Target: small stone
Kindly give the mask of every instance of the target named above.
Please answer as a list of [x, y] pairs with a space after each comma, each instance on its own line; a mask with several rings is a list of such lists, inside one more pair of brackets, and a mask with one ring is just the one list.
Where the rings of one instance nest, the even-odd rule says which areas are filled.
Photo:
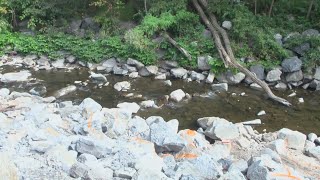
[[304, 99], [303, 98], [299, 98], [298, 101], [300, 103], [304, 103]]
[[52, 95], [56, 98], [58, 98], [64, 96], [73, 92], [77, 90], [77, 87], [73, 85], [69, 85], [71, 86], [68, 86], [57, 91]]
[[263, 110], [261, 111], [256, 115], [259, 116], [266, 115], [266, 112]]
[[152, 100], [146, 100], [148, 101], [143, 101], [140, 103], [141, 107], [146, 108], [150, 108], [157, 107], [154, 101]]
[[293, 93], [289, 94], [288, 97], [293, 97], [297, 95], [294, 91]]
[[172, 86], [172, 82], [170, 80], [166, 80], [165, 82], [164, 80], [164, 84], [168, 86]]
[[135, 79], [133, 78], [138, 78], [139, 77], [139, 73], [137, 72], [133, 72], [129, 74], [129, 77]]
[[166, 74], [164, 73], [162, 74], [160, 74], [155, 77], [156, 80], [165, 80], [166, 78]]
[[90, 76], [90, 78], [94, 80], [103, 82], [107, 82], [107, 78], [103, 75], [101, 74], [97, 74], [92, 72]]
[[131, 86], [130, 82], [126, 81], [121, 81], [123, 82], [118, 82], [114, 85], [114, 89], [116, 89], [118, 91], [126, 91], [130, 89], [131, 87]]
[[211, 88], [215, 91], [221, 91], [219, 92], [228, 91], [228, 84], [226, 83], [222, 83], [218, 84], [212, 84]]
[[206, 79], [206, 83], [211, 84], [213, 83], [215, 76], [215, 74], [211, 72], [210, 72], [207, 77]]
[[181, 89], [177, 89], [179, 90], [176, 90], [171, 93], [170, 94], [170, 99], [174, 100], [176, 102], [180, 102], [186, 95]]

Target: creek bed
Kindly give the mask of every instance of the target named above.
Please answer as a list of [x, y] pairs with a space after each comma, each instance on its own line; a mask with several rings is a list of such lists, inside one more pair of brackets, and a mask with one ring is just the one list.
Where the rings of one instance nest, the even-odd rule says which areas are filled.
[[[267, 99], [263, 92], [251, 89], [243, 84], [229, 87], [229, 91], [222, 93], [215, 93], [211, 91], [210, 85], [204, 83], [190, 82], [186, 82], [182, 80], [176, 80], [172, 79], [172, 87], [167, 86], [160, 80], [155, 80], [152, 78], [146, 78], [130, 79], [127, 77], [108, 75], [107, 78], [110, 83], [108, 87], [97, 88], [97, 83], [89, 82], [87, 86], [78, 86], [77, 91], [57, 99], [60, 101], [71, 100], [76, 103], [80, 103], [84, 98], [91, 97], [104, 107], [111, 108], [115, 107], [119, 102], [140, 102], [144, 100], [155, 100], [157, 104], [161, 104], [162, 97], [169, 94], [176, 89], [181, 89], [185, 92], [195, 96], [191, 100], [178, 103], [169, 102], [159, 109], [145, 109], [138, 112], [138, 116], [145, 117], [157, 115], [161, 116], [167, 120], [174, 119], [178, 119], [180, 123], [180, 129], [197, 129], [196, 120], [201, 117], [214, 116], [224, 118], [234, 122], [238, 122], [256, 119], [261, 119], [263, 124], [255, 128], [261, 132], [264, 128], [268, 131], [275, 131], [285, 127], [305, 133], [315, 132], [314, 133], [320, 134], [320, 92], [315, 92], [307, 90], [295, 89], [296, 97], [286, 97], [293, 92], [293, 90], [281, 91], [275, 91], [276, 94], [286, 98], [294, 105], [291, 107], [285, 107]], [[72, 71], [60, 70], [55, 70], [47, 71], [43, 70], [37, 71], [31, 71], [32, 77], [38, 79], [34, 81], [19, 83], [0, 84], [1, 87], [5, 87], [15, 91], [24, 92], [28, 91], [36, 85], [40, 83], [47, 88], [46, 96], [50, 96], [56, 91], [68, 85], [74, 84], [74, 81], [85, 81], [89, 79], [89, 72], [85, 69], [77, 69]], [[128, 92], [117, 92], [113, 87], [114, 83], [126, 80], [130, 81], [132, 86]], [[2, 67], [0, 72], [5, 73], [13, 71], [18, 69], [11, 67]], [[129, 98], [124, 96], [129, 93], [141, 94], [143, 98]], [[262, 110], [266, 111], [266, 115], [261, 116], [257, 116], [257, 113]], [[304, 98], [305, 103], [298, 103], [298, 98]], [[245, 91], [245, 97], [239, 95]]]

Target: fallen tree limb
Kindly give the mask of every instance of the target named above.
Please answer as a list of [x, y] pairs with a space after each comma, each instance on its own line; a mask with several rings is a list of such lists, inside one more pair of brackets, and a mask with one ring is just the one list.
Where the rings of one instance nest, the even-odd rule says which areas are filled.
[[273, 94], [273, 93], [267, 84], [259, 79], [251, 72], [246, 68], [244, 67], [235, 59], [229, 38], [226, 31], [219, 25], [215, 16], [207, 10], [208, 2], [205, 0], [192, 0], [192, 2], [194, 6], [201, 18], [205, 25], [207, 26], [211, 33], [214, 38], [214, 41], [220, 56], [224, 63], [226, 68], [230, 66], [239, 70], [247, 76], [251, 78], [252, 81], [256, 83], [263, 88], [263, 90], [267, 93], [268, 97], [275, 101], [276, 101], [284, 105], [289, 106], [291, 105], [291, 103], [284, 99]]
[[189, 52], [179, 45], [174, 39], [170, 37], [168, 33], [163, 33], [163, 35], [168, 41], [170, 43], [180, 51], [189, 61], [192, 61], [192, 57]]

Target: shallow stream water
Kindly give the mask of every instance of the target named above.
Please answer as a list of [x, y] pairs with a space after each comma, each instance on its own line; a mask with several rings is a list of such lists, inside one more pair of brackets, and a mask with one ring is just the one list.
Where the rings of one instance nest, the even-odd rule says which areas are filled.
[[[72, 100], [73, 102], [78, 104], [85, 98], [90, 97], [100, 103], [103, 107], [112, 108], [121, 102], [140, 102], [144, 100], [155, 100], [158, 105], [162, 104], [163, 96], [168, 94], [177, 89], [182, 89], [183, 91], [195, 96], [192, 99], [178, 103], [168, 103], [159, 109], [146, 109], [138, 111], [138, 115], [144, 118], [157, 115], [162, 117], [166, 120], [175, 119], [179, 120], [181, 129], [198, 129], [196, 119], [203, 117], [212, 116], [221, 117], [233, 122], [238, 122], [256, 119], [261, 119], [263, 124], [255, 128], [261, 132], [264, 128], [268, 131], [274, 131], [285, 127], [307, 133], [313, 132], [320, 135], [320, 92], [298, 89], [283, 91], [275, 91], [276, 94], [286, 98], [294, 105], [291, 107], [286, 107], [269, 100], [262, 91], [251, 89], [244, 85], [230, 86], [228, 92], [222, 93], [215, 93], [211, 91], [210, 85], [202, 83], [192, 82], [186, 82], [182, 80], [172, 80], [172, 87], [165, 86], [161, 80], [155, 80], [151, 78], [146, 78], [130, 79], [127, 77], [108, 75], [107, 78], [110, 83], [107, 87], [98, 88], [96, 83], [91, 82], [86, 86], [78, 86], [77, 91], [58, 99], [58, 101]], [[41, 71], [32, 71], [32, 77], [38, 80], [25, 83], [20, 83], [0, 84], [0, 87], [6, 87], [12, 90], [23, 92], [28, 91], [35, 86], [41, 84], [47, 88], [46, 96], [50, 96], [56, 91], [68, 85], [74, 84], [74, 81], [85, 81], [89, 79], [89, 75], [88, 71], [84, 69], [74, 70], [69, 72], [64, 70]], [[117, 92], [113, 87], [114, 83], [127, 80], [132, 84], [131, 91], [125, 92]], [[16, 68], [8, 67], [1, 67], [0, 74], [17, 70]], [[124, 96], [129, 93], [141, 94], [143, 98], [129, 98]], [[257, 116], [257, 113], [262, 110], [266, 111], [266, 115], [261, 116]], [[294, 97], [286, 97], [294, 91], [298, 94]], [[298, 103], [298, 98], [304, 98], [305, 103]], [[245, 97], [239, 95], [245, 91]]]

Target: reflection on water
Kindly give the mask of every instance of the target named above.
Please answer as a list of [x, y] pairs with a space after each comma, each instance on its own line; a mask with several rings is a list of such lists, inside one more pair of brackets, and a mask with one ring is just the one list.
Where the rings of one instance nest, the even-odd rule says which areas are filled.
[[[203, 83], [190, 82], [188, 83], [181, 80], [172, 80], [173, 84], [172, 87], [165, 86], [162, 81], [149, 78], [130, 79], [127, 77], [122, 77], [110, 75], [106, 77], [110, 83], [108, 87], [96, 88], [96, 83], [90, 83], [84, 87], [79, 86], [77, 91], [59, 99], [58, 101], [71, 100], [79, 104], [85, 97], [91, 97], [103, 106], [108, 108], [115, 107], [120, 102], [139, 102], [145, 99], [154, 100], [160, 105], [163, 95], [170, 94], [173, 90], [180, 89], [190, 94], [199, 94], [187, 102], [175, 103], [171, 103], [167, 104], [160, 109], [149, 109], [141, 111], [137, 114], [143, 117], [148, 117], [152, 115], [158, 115], [163, 117], [167, 120], [174, 119], [178, 119], [180, 123], [180, 128], [186, 128], [197, 129], [196, 120], [201, 117], [212, 116], [222, 117], [231, 121], [236, 122], [251, 120], [259, 118], [263, 121], [263, 125], [256, 128], [259, 130], [267, 129], [267, 131], [273, 131], [285, 127], [306, 133], [313, 132], [320, 134], [320, 92], [314, 92], [298, 89], [296, 97], [286, 97], [293, 92], [289, 91], [275, 92], [279, 95], [288, 99], [293, 103], [293, 107], [285, 107], [269, 100], [262, 92], [248, 88], [243, 85], [229, 87], [229, 92], [215, 94], [210, 92], [210, 86]], [[42, 80], [40, 83], [46, 86], [48, 91], [46, 95], [50, 95], [57, 90], [70, 84], [74, 84], [74, 81], [86, 81], [90, 74], [85, 70], [76, 70], [69, 72], [62, 70], [58, 71], [41, 71], [33, 72], [33, 77]], [[125, 93], [118, 92], [112, 88], [115, 83], [126, 79], [132, 83], [132, 89]], [[6, 87], [12, 90], [23, 91], [29, 90], [35, 85], [31, 83], [5, 84], [0, 85]], [[143, 99], [134, 99], [126, 98], [125, 94], [132, 93], [143, 95]], [[265, 110], [267, 114], [260, 117], [256, 115], [260, 110]], [[305, 103], [298, 105], [298, 98], [304, 97]], [[5, 68], [1, 73], [12, 71], [10, 68]], [[243, 92], [247, 93], [244, 97], [239, 95]], [[231, 95], [235, 93], [238, 95]]]

